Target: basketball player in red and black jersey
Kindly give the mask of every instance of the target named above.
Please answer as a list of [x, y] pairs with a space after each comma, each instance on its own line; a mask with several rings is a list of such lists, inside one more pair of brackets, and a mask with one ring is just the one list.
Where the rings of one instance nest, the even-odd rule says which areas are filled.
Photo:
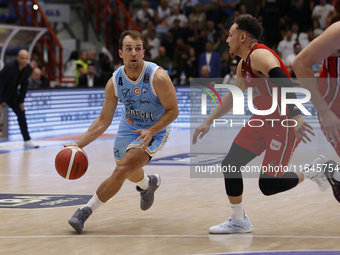
[[[331, 143], [340, 158], [340, 91], [340, 48], [339, 44], [340, 38], [340, 22], [336, 22], [329, 27], [320, 35], [315, 39], [302, 51], [298, 55], [293, 64], [293, 68], [296, 75], [299, 79], [301, 86], [307, 89], [311, 92], [311, 100], [318, 112], [319, 120], [322, 130], [327, 139], [327, 141]], [[340, 174], [338, 169], [331, 167], [325, 173], [332, 187], [335, 198], [340, 202]], [[323, 60], [323, 68], [319, 78], [319, 84], [317, 84], [312, 67], [313, 65], [321, 62]]]
[[[265, 151], [264, 159], [262, 164], [263, 168], [260, 174], [259, 187], [264, 195], [271, 195], [291, 189], [304, 180], [304, 178], [317, 179], [319, 187], [322, 188], [324, 183], [329, 186], [323, 173], [312, 173], [308, 171], [302, 172], [264, 171], [264, 167], [276, 167], [282, 170], [289, 162], [294, 150], [300, 141], [306, 142], [311, 140], [307, 134], [314, 135], [312, 128], [304, 119], [299, 109], [294, 105], [288, 105], [287, 115], [281, 116], [280, 101], [280, 93], [278, 93], [278, 108], [271, 114], [267, 116], [252, 115], [253, 119], [262, 119], [265, 124], [261, 127], [254, 128], [247, 125], [240, 130], [222, 164], [224, 168], [236, 167], [237, 171], [224, 173], [226, 192], [231, 204], [232, 214], [229, 220], [209, 229], [209, 233], [218, 234], [241, 233], [251, 232], [253, 227], [249, 219], [244, 213], [242, 201], [243, 184], [241, 168]], [[254, 17], [244, 15], [237, 18], [230, 29], [227, 41], [229, 45], [231, 54], [240, 56], [242, 58], [237, 67], [237, 78], [234, 84], [244, 92], [247, 88], [252, 87], [254, 92], [253, 103], [258, 110], [266, 110], [271, 108], [273, 87], [277, 87], [279, 92], [282, 87], [293, 87], [288, 71], [278, 56], [266, 46], [257, 42], [262, 33], [262, 27]], [[233, 95], [229, 92], [223, 97], [222, 102], [196, 130], [193, 136], [193, 144], [197, 143], [197, 137], [201, 138], [208, 132], [213, 120], [221, 117], [231, 110], [233, 105]], [[298, 123], [295, 127], [283, 127], [280, 120], [293, 119]], [[274, 123], [266, 121], [266, 119], [280, 119]], [[318, 175], [323, 175], [323, 179], [314, 178]], [[289, 96], [296, 99], [295, 92]], [[318, 158], [312, 164], [323, 159]]]

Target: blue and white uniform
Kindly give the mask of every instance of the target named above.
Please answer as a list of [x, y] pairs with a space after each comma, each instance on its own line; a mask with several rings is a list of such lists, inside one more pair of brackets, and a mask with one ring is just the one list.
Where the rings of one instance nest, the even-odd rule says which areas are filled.
[[[153, 63], [144, 61], [144, 65], [139, 77], [136, 81], [131, 80], [124, 71], [124, 66], [122, 66], [115, 71], [112, 78], [115, 93], [118, 98], [118, 100], [124, 104], [124, 111], [122, 115], [114, 145], [114, 156], [116, 161], [120, 161], [125, 154], [125, 152], [131, 148], [138, 148], [141, 141], [140, 139], [137, 143], [136, 139], [141, 135], [138, 133], [136, 134], [132, 131], [139, 129], [147, 129], [157, 122], [160, 117], [164, 114], [165, 110], [157, 96], [153, 86], [153, 79], [156, 72], [160, 67]], [[169, 128], [167, 127], [154, 135], [146, 151], [151, 157], [155, 154], [155, 152], [161, 149], [165, 143], [169, 134]]]

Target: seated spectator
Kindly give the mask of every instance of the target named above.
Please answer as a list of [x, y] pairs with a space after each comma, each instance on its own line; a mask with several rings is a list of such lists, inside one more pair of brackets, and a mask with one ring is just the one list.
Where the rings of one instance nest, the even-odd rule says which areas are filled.
[[313, 22], [313, 30], [315, 37], [319, 36], [324, 30], [320, 28], [320, 24], [318, 20], [316, 19], [314, 19]]
[[103, 72], [107, 72], [111, 74], [112, 76], [113, 69], [111, 65], [111, 63], [109, 57], [105, 54], [101, 52], [99, 55], [99, 63], [102, 74]]
[[188, 22], [188, 26], [185, 30], [187, 31], [185, 31], [187, 42], [187, 43], [191, 45], [189, 46], [196, 47], [197, 42], [199, 35], [198, 22]]
[[278, 54], [283, 61], [285, 62], [288, 55], [289, 55], [294, 52], [294, 47], [295, 41], [292, 40], [292, 32], [290, 29], [286, 34], [286, 39], [280, 41], [277, 48]]
[[153, 62], [160, 66], [165, 70], [169, 70], [170, 64], [171, 64], [171, 60], [166, 54], [166, 48], [162, 46], [160, 46], [159, 49], [159, 56], [154, 59]]
[[215, 26], [214, 22], [210, 20], [210, 21], [207, 22], [207, 40], [211, 42], [213, 45], [217, 43], [219, 37], [219, 33], [215, 30]]
[[91, 49], [93, 50], [90, 50], [88, 55], [89, 55], [88, 57], [91, 62], [95, 67], [96, 73], [98, 76], [99, 72], [99, 67], [97, 59], [97, 53], [95, 49]]
[[142, 1], [141, 5], [141, 9], [137, 11], [136, 15], [137, 15], [138, 22], [145, 25], [149, 20], [153, 20], [154, 18], [154, 10], [148, 7], [148, 2], [146, 1]]
[[239, 0], [240, 6], [241, 9], [241, 5], [245, 5], [248, 14], [249, 14], [255, 17], [258, 17], [261, 7], [261, 0]]
[[40, 79], [41, 83], [41, 88], [50, 88], [50, 80], [48, 78], [46, 68], [45, 66], [42, 66], [40, 67], [41, 71], [41, 75]]
[[158, 51], [161, 44], [159, 39], [156, 36], [155, 30], [150, 30], [146, 37], [145, 38], [146, 45], [145, 46], [145, 50], [151, 54], [151, 60], [156, 59], [154, 58], [158, 57]]
[[169, 27], [172, 28], [174, 25], [175, 20], [179, 20], [180, 23], [179, 24], [180, 27], [186, 27], [188, 23], [188, 19], [185, 15], [180, 13], [179, 4], [178, 6], [177, 4], [172, 7], [172, 14], [169, 19], [168, 22]]
[[78, 87], [100, 87], [101, 85], [101, 81], [100, 77], [96, 75], [95, 68], [96, 67], [92, 64], [94, 63], [89, 63], [87, 67], [87, 73], [80, 76], [79, 78], [79, 82]]
[[305, 32], [301, 32], [298, 37], [298, 41], [300, 44], [302, 49], [304, 49], [315, 37], [314, 32], [312, 29], [310, 30], [306, 33]]
[[294, 46], [294, 50], [292, 54], [291, 52], [291, 54], [287, 56], [286, 61], [287, 62], [289, 62], [293, 64], [294, 61], [299, 52], [301, 52], [301, 45], [299, 43], [295, 43]]
[[160, 0], [159, 3], [159, 5], [155, 13], [156, 32], [157, 38], [159, 38], [162, 44], [163, 40], [164, 41], [168, 31], [168, 20], [171, 15], [171, 10], [168, 5], [168, 1], [166, 0]]
[[76, 61], [76, 83], [78, 86], [79, 78], [80, 76], [85, 74], [87, 73], [87, 69], [88, 65], [90, 62], [88, 59], [88, 54], [86, 50], [82, 50], [80, 54], [80, 58]]
[[191, 47], [182, 40], [184, 39], [178, 38], [176, 41], [176, 47], [174, 52], [173, 61], [173, 67], [176, 71], [176, 82], [173, 82], [177, 85], [179, 85], [180, 79], [181, 74], [184, 73], [185, 69], [186, 62], [188, 58], [190, 49]]
[[201, 77], [204, 78], [209, 78], [210, 68], [209, 66], [205, 65], [204, 64], [201, 68], [200, 73], [201, 73]]
[[329, 4], [328, 4], [326, 0], [320, 0], [320, 4], [315, 6], [313, 9], [312, 15], [312, 19], [316, 19], [319, 21], [321, 30], [322, 29], [325, 29], [327, 25], [328, 25], [332, 22], [330, 21], [337, 16], [337, 13], [333, 5]]
[[174, 5], [179, 5], [180, 4], [180, 0], [168, 0], [168, 4], [171, 9]]
[[198, 28], [200, 29], [204, 29], [205, 27], [206, 20], [206, 16], [202, 9], [202, 5], [203, 4], [199, 3], [195, 5], [192, 12], [189, 16], [189, 21], [193, 22], [197, 21], [198, 23]]
[[216, 44], [214, 46], [214, 50], [220, 54], [220, 57], [224, 52], [228, 51], [229, 47], [227, 43], [226, 42], [228, 36], [226, 35], [228, 34], [222, 33], [218, 39]]
[[[63, 83], [61, 83], [60, 86], [75, 86], [76, 72], [76, 63], [79, 58], [79, 54], [77, 50], [73, 51], [72, 51], [69, 57], [69, 58], [64, 65], [63, 70], [63, 76], [65, 76], [66, 77], [62, 80], [68, 83]], [[70, 82], [69, 84], [68, 82]]]
[[196, 45], [195, 50], [198, 57], [205, 51], [205, 46], [207, 41], [208, 42], [207, 38], [207, 34], [206, 29], [205, 31], [204, 29], [200, 31], [199, 34]]
[[146, 25], [145, 29], [141, 31], [141, 33], [144, 37], [147, 36], [148, 36], [148, 35], [151, 30], [155, 30], [155, 25], [153, 21], [151, 20], [149, 20]]
[[223, 24], [227, 19], [227, 15], [225, 15], [223, 11], [219, 6], [218, 0], [212, 0], [210, 5], [207, 11], [206, 12], [206, 18], [209, 22], [209, 20], [213, 21], [215, 25], [215, 29], [218, 29], [219, 24]]
[[187, 16], [189, 16], [192, 11], [193, 7], [200, 2], [197, 0], [182, 0], [181, 3], [180, 8], [181, 12]]
[[225, 77], [226, 75], [230, 73], [230, 65], [233, 59], [234, 61], [235, 57], [234, 58], [230, 58], [232, 57], [230, 56], [228, 51], [226, 51], [221, 54], [221, 77]]
[[40, 68], [36, 67], [35, 67], [31, 75], [28, 79], [28, 89], [37, 89], [41, 88], [41, 82], [40, 80], [41, 76], [41, 72]]
[[238, 3], [238, 0], [220, 0], [219, 4], [222, 8], [225, 13], [229, 16], [233, 16], [233, 15]]
[[198, 76], [198, 59], [197, 59], [195, 50], [192, 46], [189, 51], [189, 55], [185, 66], [185, 73], [186, 77], [190, 82], [191, 78], [197, 78]]
[[237, 77], [237, 60], [235, 59], [231, 61], [230, 66], [230, 73], [226, 75], [225, 76], [222, 83], [225, 84], [233, 85]]
[[[201, 54], [199, 58], [199, 70], [200, 72], [203, 65], [206, 65], [210, 67], [209, 77], [212, 78], [220, 78], [221, 76], [221, 67], [220, 56], [217, 52], [213, 51], [213, 47], [211, 42], [207, 41], [205, 45], [205, 49], [206, 51]], [[202, 77], [201, 71], [198, 77]]]
[[174, 24], [173, 28], [170, 29], [169, 32], [172, 33], [175, 41], [179, 38], [181, 38], [185, 40], [186, 42], [186, 29], [185, 29], [181, 27], [180, 26], [180, 20], [176, 19], [174, 22]]
[[172, 33], [170, 32], [168, 32], [165, 39], [161, 45], [165, 47], [166, 48], [166, 52], [167, 56], [171, 59], [173, 59], [174, 55], [174, 51], [176, 46], [176, 42]]

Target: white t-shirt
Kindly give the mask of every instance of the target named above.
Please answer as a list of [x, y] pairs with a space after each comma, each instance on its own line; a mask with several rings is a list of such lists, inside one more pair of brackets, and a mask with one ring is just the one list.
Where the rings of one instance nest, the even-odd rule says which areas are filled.
[[281, 54], [281, 60], [282, 58], [283, 62], [286, 62], [286, 57], [294, 52], [294, 47], [295, 41], [292, 40], [290, 41], [283, 40], [279, 42], [277, 49]]
[[304, 49], [310, 42], [308, 38], [308, 34], [304, 32], [301, 32], [299, 35], [298, 40], [301, 46], [301, 49]]
[[291, 53], [293, 54], [288, 55], [285, 62], [290, 62], [292, 65], [297, 55], [295, 53]]
[[211, 56], [212, 58], [212, 53], [210, 53], [206, 52], [206, 65], [210, 66]]
[[[141, 21], [147, 22], [149, 21], [149, 17], [146, 14], [143, 9], [139, 9], [141, 10], [138, 10], [136, 14], [138, 19], [139, 20], [143, 20]], [[148, 8], [147, 10], [147, 14], [148, 13], [150, 17], [154, 17], [154, 10], [150, 8]]]
[[334, 11], [334, 6], [330, 5], [331, 4], [327, 4], [323, 6], [319, 5], [316, 5], [313, 10], [312, 15], [313, 16], [319, 16], [320, 14], [320, 18], [318, 18], [318, 20], [320, 24], [320, 28], [324, 29], [326, 25], [327, 21], [327, 20], [329, 13]]
[[180, 27], [186, 26], [188, 22], [188, 18], [184, 15], [182, 14], [178, 14], [180, 15], [173, 15], [168, 19], [168, 23], [169, 27], [173, 27], [175, 19], [181, 20], [180, 21]]
[[149, 52], [150, 52], [151, 56], [152, 61], [154, 58], [158, 57], [159, 53], [159, 48], [161, 44], [159, 39], [156, 36], [154, 39], [148, 38], [147, 41], [148, 45], [151, 45], [152, 47]]

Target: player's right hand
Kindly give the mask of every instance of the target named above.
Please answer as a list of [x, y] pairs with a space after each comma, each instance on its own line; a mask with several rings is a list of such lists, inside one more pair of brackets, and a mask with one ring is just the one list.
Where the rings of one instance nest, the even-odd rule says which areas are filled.
[[328, 113], [319, 113], [320, 121], [322, 126], [324, 130], [324, 134], [326, 137], [328, 142], [331, 142], [335, 144], [340, 144], [340, 133], [339, 135], [340, 129], [340, 119], [331, 111], [326, 112]]
[[210, 129], [210, 125], [205, 122], [198, 127], [196, 129], [193, 136], [193, 144], [196, 144], [197, 140], [198, 135], [200, 140], [209, 130]]
[[2, 103], [0, 103], [0, 111], [2, 108]]
[[74, 144], [63, 145], [64, 147], [68, 147], [73, 146], [81, 148], [75, 143], [72, 143]]

